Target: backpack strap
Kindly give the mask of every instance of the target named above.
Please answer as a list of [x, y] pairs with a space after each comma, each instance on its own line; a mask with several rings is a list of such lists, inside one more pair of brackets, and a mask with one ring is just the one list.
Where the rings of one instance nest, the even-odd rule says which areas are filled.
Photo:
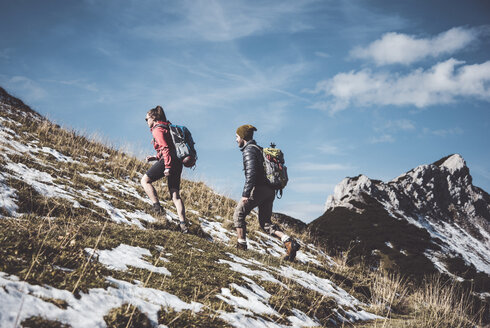
[[154, 125], [154, 127], [161, 127], [167, 129], [169, 129], [169, 126], [164, 124], [156, 124], [158, 125]]
[[263, 150], [264, 149], [259, 146], [255, 144], [250, 144], [250, 146], [252, 146], [259, 150], [262, 155], [262, 161], [263, 165], [265, 161], [265, 156], [266, 156]]
[[[156, 127], [160, 127], [165, 129], [169, 129], [170, 128], [166, 125], [162, 124], [156, 124], [158, 125], [154, 125], [152, 128], [152, 129]], [[155, 142], [155, 138], [151, 139], [154, 141], [152, 142]]]
[[281, 199], [283, 195], [283, 189], [278, 189], [280, 190], [276, 190], [276, 195], [277, 199]]
[[259, 150], [264, 157], [263, 147], [262, 149], [260, 146], [259, 146], [255, 144], [250, 144], [250, 146], [252, 146]]

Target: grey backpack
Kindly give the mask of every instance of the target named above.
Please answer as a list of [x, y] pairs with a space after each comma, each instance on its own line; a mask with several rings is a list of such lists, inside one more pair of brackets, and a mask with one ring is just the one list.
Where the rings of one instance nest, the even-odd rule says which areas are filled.
[[160, 123], [158, 126], [169, 129], [170, 134], [176, 150], [177, 156], [182, 162], [185, 167], [194, 167], [197, 160], [197, 152], [194, 146], [195, 144], [192, 137], [191, 133], [187, 127], [173, 124], [164, 125]]

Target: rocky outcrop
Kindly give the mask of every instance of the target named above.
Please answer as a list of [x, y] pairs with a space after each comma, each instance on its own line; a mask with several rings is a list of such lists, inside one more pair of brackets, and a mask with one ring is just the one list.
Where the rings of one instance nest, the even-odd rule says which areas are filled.
[[441, 258], [453, 257], [462, 258], [467, 265], [490, 275], [490, 205], [490, 195], [472, 184], [472, 177], [464, 159], [458, 153], [441, 159], [432, 164], [419, 166], [400, 176], [386, 183], [376, 180], [371, 180], [363, 174], [353, 178], [346, 178], [335, 187], [334, 194], [328, 197], [325, 207], [326, 213], [332, 212], [339, 208], [344, 208], [362, 215], [366, 209], [366, 202], [367, 198], [383, 207], [392, 219], [405, 221], [427, 231], [432, 238], [432, 242], [441, 247], [440, 251], [427, 251], [426, 256], [431, 259], [440, 271], [448, 272], [448, 265], [442, 262]]

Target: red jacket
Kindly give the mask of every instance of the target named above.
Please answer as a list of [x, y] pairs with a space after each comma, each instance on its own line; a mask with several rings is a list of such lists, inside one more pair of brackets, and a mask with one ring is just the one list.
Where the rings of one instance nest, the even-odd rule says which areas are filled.
[[168, 126], [171, 122], [156, 121], [154, 126], [150, 129], [153, 136], [152, 144], [157, 152], [157, 159], [160, 160], [163, 156], [165, 167], [170, 169], [176, 160], [176, 154], [175, 147], [172, 140], [169, 129], [161, 126], [156, 126], [160, 124]]

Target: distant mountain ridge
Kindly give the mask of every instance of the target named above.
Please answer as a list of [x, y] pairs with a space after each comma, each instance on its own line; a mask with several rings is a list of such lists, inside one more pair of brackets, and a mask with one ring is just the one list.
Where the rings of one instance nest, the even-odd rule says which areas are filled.
[[[438, 271], [461, 278], [470, 271], [472, 277], [481, 273], [490, 274], [490, 195], [480, 188], [473, 186], [470, 172], [463, 158], [458, 153], [442, 158], [432, 164], [419, 166], [386, 183], [362, 175], [352, 178], [346, 178], [335, 187], [334, 194], [329, 196], [325, 205], [325, 214], [310, 224], [309, 229], [334, 241], [336, 227], [350, 224], [342, 222], [342, 217], [356, 217], [351, 223], [353, 240], [359, 239], [365, 251], [380, 252], [398, 265], [403, 262], [411, 263], [410, 257], [426, 257]], [[381, 238], [385, 246], [376, 248], [380, 245], [369, 245], [369, 236], [373, 239]], [[399, 230], [410, 229], [412, 235], [408, 236]], [[360, 226], [363, 230], [358, 237], [354, 237]], [[372, 221], [360, 223], [361, 218]], [[418, 268], [406, 268], [413, 272]], [[429, 267], [428, 263], [424, 261], [424, 267]], [[419, 265], [423, 265], [418, 261], [414, 261]]]

